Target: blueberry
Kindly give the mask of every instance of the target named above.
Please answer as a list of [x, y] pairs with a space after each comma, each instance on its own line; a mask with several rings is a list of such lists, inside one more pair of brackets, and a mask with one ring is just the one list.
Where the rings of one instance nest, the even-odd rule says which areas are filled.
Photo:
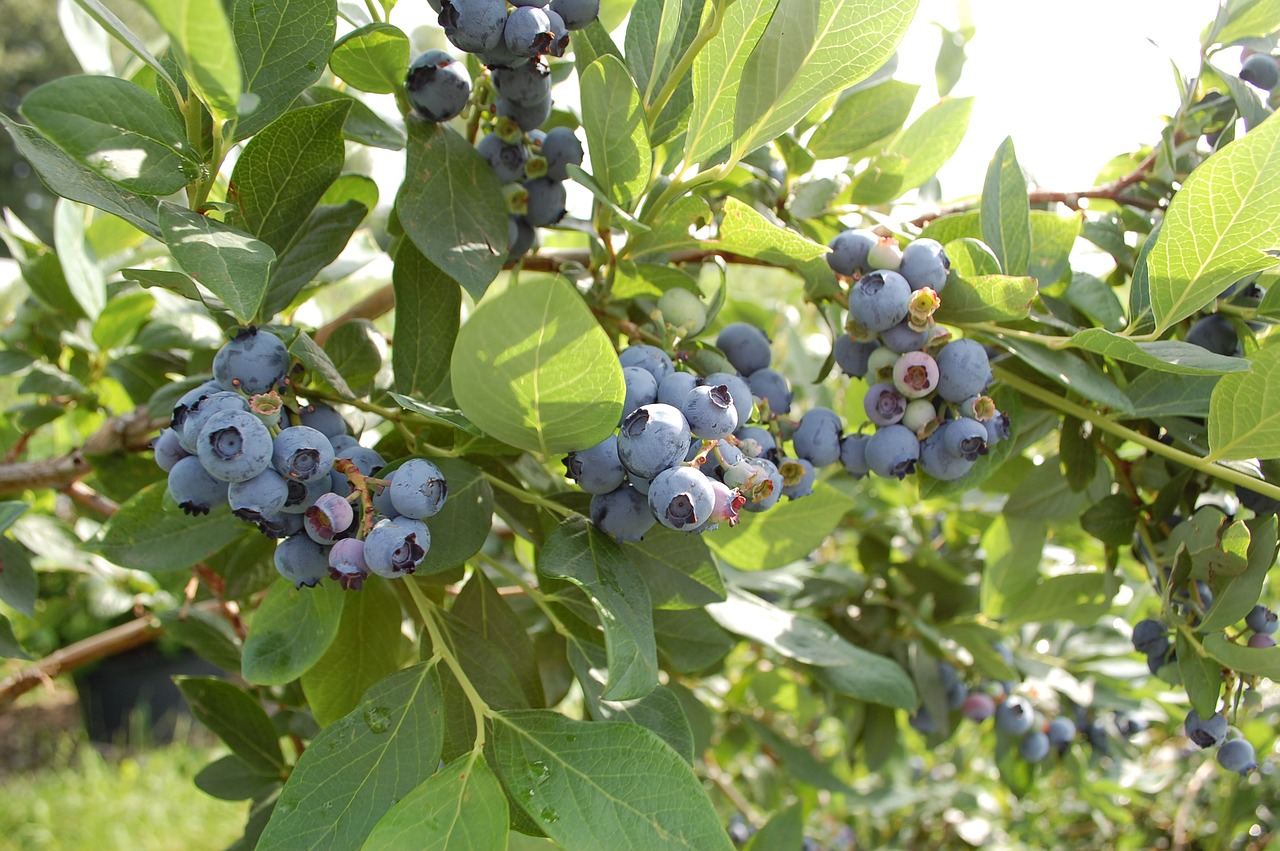
[[783, 459], [777, 466], [783, 478], [783, 495], [792, 500], [812, 494], [816, 476], [816, 471], [813, 463], [803, 458]]
[[590, 448], [570, 453], [565, 458], [566, 475], [573, 480], [587, 493], [598, 494], [611, 492], [622, 485], [626, 476], [626, 471], [618, 456], [618, 439], [616, 435], [611, 435], [603, 441]]
[[840, 460], [846, 471], [856, 479], [860, 479], [870, 472], [870, 467], [866, 461], [866, 444], [869, 436], [860, 434], [849, 434], [842, 438], [841, 445]]
[[870, 331], [877, 332], [885, 331], [908, 317], [910, 304], [911, 288], [905, 278], [893, 271], [879, 270], [866, 274], [850, 287], [848, 297], [850, 315], [857, 324]]
[[742, 508], [752, 512], [762, 512], [770, 508], [779, 501], [784, 485], [782, 474], [774, 463], [768, 459], [762, 458], [744, 458], [741, 463], [752, 469], [747, 481], [749, 487], [744, 488], [729, 481], [727, 474], [725, 484], [731, 487], [738, 487], [746, 501]]
[[328, 574], [328, 550], [303, 535], [294, 535], [277, 544], [274, 555], [274, 564], [277, 571], [284, 577], [294, 582], [296, 587], [308, 586], [313, 587]]
[[917, 351], [904, 354], [895, 362], [893, 373], [895, 387], [907, 399], [920, 399], [930, 394], [936, 387], [938, 379], [938, 367], [933, 358], [924, 352]]
[[752, 373], [748, 377], [748, 384], [752, 396], [763, 399], [768, 402], [770, 412], [776, 414], [786, 414], [790, 412], [793, 395], [790, 384], [786, 377], [772, 368], [765, 368]]
[[1215, 313], [1200, 318], [1191, 326], [1186, 335], [1185, 341], [1217, 354], [1227, 356], [1241, 356], [1243, 352], [1238, 333], [1230, 321], [1225, 316]]
[[975, 461], [979, 455], [988, 454], [986, 426], [972, 419], [962, 417], [948, 422], [943, 439], [943, 447], [950, 454], [968, 461]]
[[619, 355], [619, 362], [622, 367], [638, 366], [648, 370], [659, 384], [669, 375], [676, 370], [670, 357], [662, 350], [654, 346], [646, 344], [634, 344], [623, 350]]
[[901, 422], [905, 426], [918, 434], [930, 424], [937, 421], [938, 417], [937, 412], [932, 402], [927, 399], [915, 399], [908, 402]]
[[[335, 451], [335, 460], [340, 459], [350, 460], [363, 476], [372, 476], [385, 465], [385, 461], [381, 455], [372, 449], [356, 444], [356, 445]], [[351, 490], [351, 484], [347, 476], [336, 469], [331, 473], [332, 490], [340, 495], [348, 495]]]
[[1019, 743], [1019, 754], [1026, 762], [1035, 763], [1043, 761], [1050, 754], [1051, 744], [1047, 735], [1041, 731], [1033, 731], [1024, 736]]
[[1022, 697], [1015, 695], [1010, 695], [995, 710], [996, 727], [1003, 732], [1013, 736], [1021, 736], [1030, 730], [1034, 722], [1034, 711], [1029, 703]]
[[168, 491], [185, 514], [193, 515], [206, 514], [213, 508], [227, 503], [228, 495], [228, 484], [209, 475], [195, 456], [189, 456], [176, 462], [168, 474]]
[[1064, 716], [1057, 716], [1049, 724], [1046, 731], [1049, 743], [1061, 753], [1065, 752], [1075, 738], [1077, 731], [1076, 725], [1068, 718]]
[[657, 521], [644, 494], [629, 485], [625, 485], [610, 493], [594, 495], [591, 500], [589, 512], [592, 523], [602, 532], [620, 542], [629, 541], [639, 541]]
[[343, 590], [361, 590], [365, 579], [369, 573], [365, 555], [365, 542], [357, 538], [347, 538], [338, 541], [328, 549], [329, 576], [339, 582]]
[[840, 275], [848, 277], [868, 271], [867, 256], [869, 251], [879, 240], [878, 234], [870, 230], [846, 229], [834, 237], [829, 244], [831, 251], [826, 257], [826, 261], [833, 271]]
[[359, 447], [360, 443], [356, 438], [350, 435], [345, 434], [330, 438], [335, 453], [335, 457], [348, 457], [342, 454], [349, 450]]
[[1249, 629], [1262, 634], [1275, 634], [1280, 626], [1280, 621], [1278, 621], [1277, 614], [1262, 604], [1258, 604], [1245, 616], [1245, 622]]
[[731, 488], [718, 480], [709, 480], [715, 497], [715, 501], [710, 518], [701, 530], [714, 529], [720, 521], [727, 521], [731, 527], [736, 525], [739, 521], [739, 511], [744, 505], [746, 500], [736, 488]]
[[896, 271], [900, 268], [903, 253], [898, 241], [895, 237], [889, 236], [879, 237], [875, 244], [869, 249], [867, 256], [867, 263], [873, 270]]
[[152, 443], [154, 457], [158, 467], [165, 472], [170, 472], [176, 463], [191, 454], [181, 445], [178, 433], [174, 428], [164, 428]]
[[547, 177], [557, 180], [564, 180], [568, 178], [567, 167], [570, 164], [581, 166], [584, 160], [584, 152], [582, 144], [572, 130], [566, 127], [556, 127], [548, 131], [541, 144], [541, 154], [547, 161]]
[[1258, 88], [1269, 91], [1274, 90], [1280, 82], [1280, 68], [1278, 68], [1276, 58], [1267, 54], [1255, 53], [1243, 60], [1239, 75], [1240, 79]]
[[249, 396], [268, 392], [287, 374], [290, 364], [290, 356], [283, 342], [272, 333], [250, 326], [238, 330], [235, 336], [220, 348], [213, 361], [213, 375], [225, 390], [241, 392]]
[[1219, 711], [1206, 720], [1202, 720], [1196, 710], [1191, 709], [1184, 722], [1185, 734], [1200, 748], [1208, 748], [1222, 743], [1227, 733], [1227, 718]]
[[434, 515], [440, 511], [447, 497], [447, 485], [444, 475], [434, 463], [424, 459], [411, 459], [397, 468], [390, 489], [391, 501], [399, 513], [407, 518], [424, 519]]
[[286, 478], [306, 483], [316, 481], [329, 476], [335, 459], [333, 448], [329, 438], [314, 428], [300, 425], [282, 429], [273, 442], [272, 463], [277, 472]]
[[1249, 637], [1246, 643], [1249, 648], [1260, 649], [1268, 649], [1276, 646], [1275, 638], [1272, 635], [1264, 633], [1255, 633]]
[[715, 494], [707, 477], [699, 471], [689, 467], [680, 466], [664, 470], [652, 479], [648, 495], [648, 503], [659, 523], [676, 531], [690, 531], [708, 520], [715, 506]]
[[430, 547], [431, 537], [428, 527], [419, 520], [403, 517], [393, 520], [382, 520], [375, 525], [365, 540], [364, 555], [369, 571], [388, 579], [399, 578], [413, 573], [423, 560]]
[[995, 711], [995, 702], [989, 695], [981, 692], [974, 692], [967, 697], [961, 707], [961, 713], [969, 720], [980, 723], [991, 717]]
[[563, 182], [544, 177], [524, 182], [524, 186], [528, 192], [528, 207], [525, 216], [531, 226], [540, 227], [556, 224], [563, 218], [566, 212], [566, 192]]
[[945, 286], [950, 268], [950, 262], [941, 244], [934, 239], [924, 238], [915, 240], [903, 249], [902, 258], [898, 271], [909, 283], [913, 291], [928, 287], [940, 293]]
[[1131, 638], [1134, 649], [1143, 654], [1150, 654], [1156, 652], [1163, 652], [1168, 646], [1168, 628], [1159, 621], [1147, 618], [1137, 623], [1133, 629]]
[[893, 383], [879, 382], [868, 388], [863, 400], [864, 410], [870, 422], [877, 426], [889, 426], [901, 421], [906, 413], [907, 400]]
[[[539, 59], [522, 60], [512, 68], [498, 67], [491, 72], [491, 80], [498, 95], [515, 104], [526, 105], [538, 104], [550, 97], [551, 83], [550, 71], [547, 65]], [[547, 157], [544, 140], [542, 156]], [[574, 135], [566, 128], [556, 128], [568, 131], [569, 136]], [[577, 163], [581, 164], [581, 155]], [[565, 179], [566, 175], [557, 179]], [[555, 176], [548, 172], [548, 176]]]
[[1217, 755], [1218, 762], [1224, 769], [1246, 775], [1258, 768], [1253, 747], [1246, 739], [1233, 739], [1222, 744]]
[[959, 674], [953, 665], [945, 661], [940, 661], [938, 665], [939, 678], [946, 694], [949, 708], [954, 711], [959, 709], [968, 695], [968, 688], [960, 678]]
[[348, 424], [338, 411], [330, 406], [323, 403], [313, 403], [299, 409], [299, 424], [315, 429], [332, 440], [337, 437], [347, 435], [349, 430]]
[[652, 404], [657, 401], [657, 393], [658, 385], [652, 374], [641, 366], [629, 366], [622, 369], [623, 377], [625, 386], [624, 399], [619, 422], [627, 417], [631, 412], [644, 405]]
[[795, 453], [798, 457], [809, 460], [815, 466], [820, 467], [835, 463], [840, 459], [842, 422], [838, 414], [828, 408], [816, 407], [803, 415], [792, 437], [792, 441]]
[[880, 345], [875, 341], [858, 341], [846, 333], [836, 337], [833, 346], [833, 355], [835, 362], [846, 375], [858, 378], [865, 378], [868, 368], [868, 360], [871, 354]]
[[945, 400], [960, 404], [970, 397], [981, 394], [993, 379], [987, 354], [982, 345], [971, 339], [959, 339], [946, 344], [935, 357], [939, 373], [937, 392]]
[[524, 176], [524, 168], [527, 157], [523, 144], [511, 144], [505, 141], [496, 133], [487, 133], [477, 144], [477, 150], [493, 170], [500, 181], [504, 183], [519, 182]]
[[744, 425], [751, 419], [754, 408], [753, 392], [748, 381], [741, 376], [726, 372], [713, 372], [704, 377], [699, 383], [707, 385], [726, 385], [734, 401], [733, 403], [737, 411], [739, 423]]
[[698, 385], [698, 379], [694, 374], [686, 372], [671, 372], [658, 385], [656, 402], [669, 405], [677, 408], [681, 406], [685, 398], [692, 389]]
[[933, 734], [939, 729], [936, 721], [925, 706], [922, 706], [908, 716], [909, 725], [918, 732], [926, 736]]
[[[438, 123], [450, 120], [460, 114], [470, 99], [472, 88], [471, 80], [463, 64], [444, 51], [431, 49], [418, 56], [409, 66], [406, 76], [405, 87], [408, 100], [415, 114], [429, 121]], [[446, 9], [455, 8], [446, 0]], [[497, 0], [499, 7], [503, 6], [503, 0]], [[475, 5], [474, 1], [465, 5]], [[442, 20], [446, 13], [441, 12]]]
[[211, 379], [183, 394], [173, 408], [170, 422], [170, 426], [180, 437], [186, 419], [192, 409], [201, 399], [217, 392], [224, 392], [221, 383]]
[[304, 511], [304, 529], [308, 537], [322, 545], [332, 544], [337, 536], [351, 527], [355, 518], [354, 511], [349, 501], [335, 493], [326, 493], [317, 499], [314, 504]]
[[992, 448], [1000, 442], [1009, 438], [1011, 434], [1009, 414], [997, 411], [992, 418], [988, 419], [984, 424], [987, 430], [988, 449]]
[[738, 412], [728, 386], [724, 384], [699, 386], [692, 389], [682, 402], [681, 412], [688, 422], [692, 435], [705, 440], [717, 440], [731, 435], [738, 425]]
[[734, 322], [722, 329], [717, 336], [716, 345], [738, 372], [747, 375], [769, 366], [771, 362], [770, 340], [761, 329], [744, 322]]
[[908, 318], [879, 333], [883, 346], [889, 351], [900, 354], [922, 350], [932, 337], [933, 329], [927, 328], [920, 330], [913, 328]]
[[936, 479], [943, 481], [954, 481], [964, 477], [973, 467], [974, 462], [947, 451], [944, 445], [945, 435], [952, 423], [948, 422], [944, 424], [920, 444], [919, 466], [924, 472]]
[[497, 116], [510, 119], [524, 132], [530, 132], [538, 128], [550, 118], [553, 106], [552, 98], [549, 94], [543, 100], [523, 104], [514, 102], [502, 97], [495, 98], [494, 109]]
[[685, 337], [695, 334], [703, 328], [707, 320], [707, 309], [698, 295], [691, 291], [680, 287], [673, 287], [663, 292], [659, 299], [657, 305], [665, 325], [673, 329], [678, 336]]
[[233, 514], [239, 519], [252, 523], [257, 523], [269, 516], [280, 514], [286, 503], [289, 491], [287, 480], [274, 470], [267, 468], [251, 479], [233, 482], [228, 486], [228, 498]]
[[759, 426], [746, 426], [739, 429], [733, 436], [739, 441], [739, 447], [745, 456], [758, 457], [764, 456], [776, 449], [776, 442], [772, 434], [764, 428]]
[[516, 7], [520, 7], [527, 6], [531, 7], [544, 8], [548, 6], [550, 0], [508, 0], [511, 6]]
[[391, 486], [394, 482], [396, 471], [392, 471], [388, 473], [383, 473], [378, 477], [387, 483], [379, 488], [371, 488], [372, 500], [375, 512], [383, 518], [392, 519], [402, 516], [392, 501], [391, 492]]
[[507, 12], [505, 0], [442, 0], [438, 23], [444, 30], [446, 36], [458, 49], [471, 53], [479, 53], [493, 49], [502, 41]]
[[189, 453], [194, 454], [197, 450], [197, 440], [206, 421], [215, 414], [224, 411], [249, 411], [248, 401], [238, 393], [226, 391], [219, 391], [203, 397], [188, 409], [183, 420], [181, 431], [178, 436], [180, 446]]
[[551, 46], [554, 36], [547, 14], [540, 8], [528, 6], [520, 6], [511, 11], [504, 26], [503, 35], [508, 50], [516, 56], [533, 57], [547, 52]]
[[599, 16], [600, 0], [551, 0], [550, 9], [554, 11], [561, 16], [567, 28], [572, 31], [584, 28], [596, 20]]
[[246, 481], [258, 475], [270, 465], [272, 453], [272, 439], [269, 430], [252, 414], [242, 411], [220, 411], [206, 420], [197, 440], [197, 452], [200, 462], [211, 476], [226, 482]]
[[508, 252], [506, 263], [511, 265], [517, 261], [532, 248], [536, 237], [536, 231], [524, 216], [513, 214], [508, 216]]
[[691, 435], [689, 424], [680, 410], [670, 406], [655, 403], [637, 408], [623, 422], [618, 437], [619, 458], [630, 473], [651, 480], [664, 470], [681, 463], [687, 452]]
[[756, 832], [755, 828], [747, 823], [741, 814], [735, 813], [731, 818], [727, 830], [731, 841], [735, 846], [740, 847], [746, 844]]
[[570, 39], [567, 25], [559, 13], [551, 9], [545, 9], [544, 12], [548, 19], [551, 35], [549, 43], [546, 48], [545, 52], [556, 57], [563, 57], [568, 49]]

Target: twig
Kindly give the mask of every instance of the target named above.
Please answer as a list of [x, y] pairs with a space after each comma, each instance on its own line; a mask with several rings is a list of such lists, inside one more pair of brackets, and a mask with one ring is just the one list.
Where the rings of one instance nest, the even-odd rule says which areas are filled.
[[109, 517], [115, 514], [119, 507], [117, 503], [102, 495], [92, 488], [76, 480], [61, 490], [74, 502], [105, 517]]
[[145, 410], [140, 408], [128, 414], [110, 418], [88, 438], [83, 446], [64, 455], [35, 461], [0, 464], [0, 497], [30, 490], [47, 488], [64, 491], [93, 470], [86, 456], [126, 451], [140, 451], [149, 447], [153, 435], [167, 421], [148, 417]]

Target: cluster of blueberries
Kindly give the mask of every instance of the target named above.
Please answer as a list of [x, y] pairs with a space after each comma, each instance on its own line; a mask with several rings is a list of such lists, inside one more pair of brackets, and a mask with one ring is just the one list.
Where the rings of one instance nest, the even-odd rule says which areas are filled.
[[441, 510], [448, 488], [440, 470], [428, 460], [411, 459], [384, 475], [385, 459], [352, 436], [343, 417], [328, 405], [299, 403], [291, 391], [291, 357], [279, 336], [253, 326], [240, 329], [215, 355], [212, 378], [184, 394], [173, 409], [171, 421], [154, 442], [155, 462], [168, 473], [168, 493], [183, 511], [196, 516], [226, 505], [236, 517], [254, 524], [266, 536], [281, 540], [273, 556], [277, 571], [300, 586], [315, 586], [326, 574], [347, 589], [358, 590], [369, 573], [395, 579], [414, 572], [430, 547], [430, 533], [423, 520]]
[[949, 340], [949, 333], [938, 327], [932, 315], [942, 303], [939, 294], [946, 284], [951, 265], [940, 243], [923, 237], [902, 248], [896, 239], [863, 229], [846, 229], [831, 240], [827, 263], [848, 284], [846, 332], [834, 341], [834, 360], [847, 375], [866, 379], [869, 386], [863, 401], [867, 417], [876, 430], [869, 435], [858, 434], [847, 437], [840, 457], [851, 474], [903, 478], [918, 469], [939, 480], [960, 480], [991, 447], [1009, 436], [1009, 420], [985, 393], [993, 377], [986, 348], [972, 339]]
[[[1219, 746], [1218, 761], [1225, 769], [1247, 774], [1257, 768], [1254, 749], [1244, 738], [1225, 741], [1228, 721], [1220, 711], [1208, 719], [1201, 719], [1193, 708], [1183, 725], [1187, 735], [1200, 749]], [[1154, 673], [1175, 659], [1173, 645], [1169, 638], [1169, 629], [1160, 621], [1148, 618], [1140, 621], [1133, 628], [1131, 639], [1135, 650], [1147, 656], [1149, 669]], [[1263, 604], [1257, 604], [1245, 618], [1245, 625], [1252, 632], [1246, 643], [1248, 647], [1262, 649], [1276, 647], [1274, 635], [1280, 627], [1278, 615]], [[1209, 593], [1207, 587], [1198, 591], [1203, 596]], [[1208, 601], [1201, 601], [1206, 608], [1213, 599], [1210, 595]]]
[[[439, 4], [439, 22], [451, 44], [465, 52], [475, 54], [489, 70], [494, 100], [483, 105], [486, 131], [476, 147], [503, 183], [511, 213], [508, 225], [509, 259], [514, 261], [532, 247], [536, 228], [558, 223], [565, 214], [567, 166], [583, 164], [583, 147], [571, 128], [540, 129], [552, 113], [551, 74], [544, 56], [563, 56], [568, 46], [569, 32], [589, 25], [599, 14], [599, 0], [513, 0], [509, 8], [507, 0], [443, 0]], [[409, 66], [404, 84], [413, 113], [430, 122], [445, 122], [461, 114], [472, 99], [472, 81], [465, 65], [446, 51], [431, 49], [418, 56]]]

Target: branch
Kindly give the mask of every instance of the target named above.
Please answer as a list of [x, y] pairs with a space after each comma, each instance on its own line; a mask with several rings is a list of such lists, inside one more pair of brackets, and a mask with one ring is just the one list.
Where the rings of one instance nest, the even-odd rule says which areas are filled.
[[0, 496], [7, 496], [29, 490], [46, 488], [64, 490], [91, 472], [92, 468], [85, 456], [147, 449], [155, 432], [166, 424], [166, 420], [148, 418], [145, 409], [140, 408], [130, 413], [108, 419], [80, 448], [61, 456], [35, 461], [0, 464]]

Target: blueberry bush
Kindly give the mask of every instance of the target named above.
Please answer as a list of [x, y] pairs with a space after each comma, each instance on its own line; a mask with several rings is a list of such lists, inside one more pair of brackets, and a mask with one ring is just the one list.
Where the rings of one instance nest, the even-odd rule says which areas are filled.
[[[962, 66], [964, 32], [944, 38], [938, 103], [914, 112], [918, 87], [894, 79], [896, 48], [916, 10], [913, 0], [432, 0], [411, 35], [388, 21], [396, 0], [143, 0], [149, 32], [133, 31], [99, 0], [77, 0], [62, 10], [79, 34], [115, 43], [118, 75], [65, 75], [30, 91], [4, 129], [58, 201], [50, 244], [10, 213], [0, 232], [22, 275], [4, 300], [0, 497], [0, 652], [13, 660], [0, 705], [80, 660], [118, 650], [118, 627], [60, 653], [55, 622], [80, 603], [146, 637], [162, 632], [225, 669], [225, 678], [180, 678], [190, 708], [229, 748], [194, 779], [210, 795], [249, 803], [242, 848], [824, 848], [1010, 845], [1093, 847], [1267, 843], [1277, 832], [1276, 562], [1280, 492], [1280, 120], [1275, 117], [1280, 6], [1267, 0], [1226, 0], [1201, 34], [1200, 67], [1176, 69], [1178, 103], [1159, 138], [1098, 165], [1096, 186], [1068, 193], [1029, 184], [1009, 138], [993, 153], [980, 196], [940, 206], [935, 175], [964, 137], [973, 101], [944, 95]], [[404, 166], [394, 199], [381, 198], [372, 166], [391, 160]], [[1081, 243], [1108, 258], [1107, 273], [1073, 268]]]

